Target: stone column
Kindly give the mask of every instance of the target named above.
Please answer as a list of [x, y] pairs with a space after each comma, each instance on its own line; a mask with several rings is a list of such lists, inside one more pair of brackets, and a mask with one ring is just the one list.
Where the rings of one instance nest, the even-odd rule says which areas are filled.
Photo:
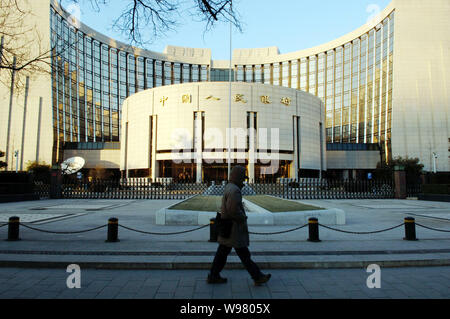
[[195, 114], [194, 129], [194, 137], [195, 135], [194, 144], [194, 154], [196, 166], [196, 183], [202, 183], [202, 159], [203, 133], [202, 129], [203, 125], [203, 112], [196, 112]]
[[152, 182], [156, 182], [156, 178], [159, 177], [159, 167], [158, 163], [156, 159], [157, 153], [157, 115], [153, 115], [152, 126], [150, 129], [152, 130], [152, 139], [151, 160], [151, 176]]
[[298, 181], [299, 177], [299, 151], [300, 153], [299, 146], [299, 139], [298, 141], [299, 136], [298, 132], [299, 128], [298, 126], [299, 122], [299, 117], [295, 116], [293, 118], [293, 133], [294, 131], [293, 137], [294, 135], [293, 144], [294, 142], [293, 148], [294, 152], [293, 153], [293, 173], [291, 177]]
[[248, 156], [249, 154], [248, 163], [248, 169], [249, 183], [254, 183], [255, 181], [255, 143], [256, 129], [254, 126], [254, 116], [256, 116], [256, 113], [250, 112], [250, 116], [252, 117], [250, 121], [250, 127], [248, 132], [249, 136], [249, 145]]
[[406, 172], [405, 172], [403, 167], [399, 166], [394, 167], [394, 172], [395, 192], [395, 198], [398, 199], [406, 199], [407, 195], [406, 188]]
[[62, 198], [62, 177], [61, 170], [58, 164], [54, 164], [51, 170], [51, 177], [50, 192], [49, 197], [52, 199], [58, 199]]

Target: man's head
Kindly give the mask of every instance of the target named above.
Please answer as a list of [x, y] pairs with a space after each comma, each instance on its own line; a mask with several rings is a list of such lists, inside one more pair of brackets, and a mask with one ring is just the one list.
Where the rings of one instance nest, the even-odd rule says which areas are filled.
[[239, 166], [239, 165], [232, 168], [230, 175], [230, 182], [234, 183], [236, 185], [240, 188], [242, 188], [244, 185], [244, 181], [248, 178], [245, 173], [245, 169], [243, 166]]

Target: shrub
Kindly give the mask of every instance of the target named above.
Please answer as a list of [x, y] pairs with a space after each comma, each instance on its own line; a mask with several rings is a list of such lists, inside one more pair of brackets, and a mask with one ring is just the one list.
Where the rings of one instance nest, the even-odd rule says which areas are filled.
[[51, 170], [51, 166], [42, 161], [42, 163], [34, 161], [29, 161], [28, 163], [27, 161], [26, 171], [32, 174], [33, 174], [34, 180], [37, 181], [41, 181], [44, 183], [50, 183]]
[[419, 163], [421, 161], [417, 158], [409, 158], [395, 157], [391, 162], [387, 164], [383, 163], [378, 163], [377, 168], [374, 173], [374, 178], [377, 179], [386, 180], [392, 178], [394, 170], [396, 166], [403, 166], [406, 174], [406, 180], [407, 184], [416, 184], [420, 182], [420, 179], [424, 165]]

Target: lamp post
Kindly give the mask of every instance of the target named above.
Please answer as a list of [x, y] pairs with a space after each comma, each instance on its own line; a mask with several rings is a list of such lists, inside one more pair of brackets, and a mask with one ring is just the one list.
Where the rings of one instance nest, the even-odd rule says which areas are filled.
[[[230, 28], [229, 41], [230, 39], [229, 52], [229, 121], [228, 125], [229, 129], [228, 136], [228, 175], [227, 173], [228, 180], [230, 179], [231, 167], [231, 109], [232, 87], [232, 22], [230, 18]], [[232, 5], [231, 3], [230, 6]]]

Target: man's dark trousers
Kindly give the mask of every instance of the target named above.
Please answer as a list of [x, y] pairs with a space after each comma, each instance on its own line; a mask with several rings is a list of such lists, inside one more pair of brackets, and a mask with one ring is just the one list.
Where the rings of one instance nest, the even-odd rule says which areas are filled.
[[[235, 248], [236, 253], [247, 270], [253, 279], [257, 279], [261, 276], [261, 272], [258, 266], [252, 261], [250, 256], [250, 252], [246, 246], [242, 248]], [[232, 249], [233, 248], [223, 245], [219, 245], [218, 249], [215, 256], [211, 270], [211, 276], [218, 277], [220, 273], [223, 269], [227, 261], [227, 258]]]

